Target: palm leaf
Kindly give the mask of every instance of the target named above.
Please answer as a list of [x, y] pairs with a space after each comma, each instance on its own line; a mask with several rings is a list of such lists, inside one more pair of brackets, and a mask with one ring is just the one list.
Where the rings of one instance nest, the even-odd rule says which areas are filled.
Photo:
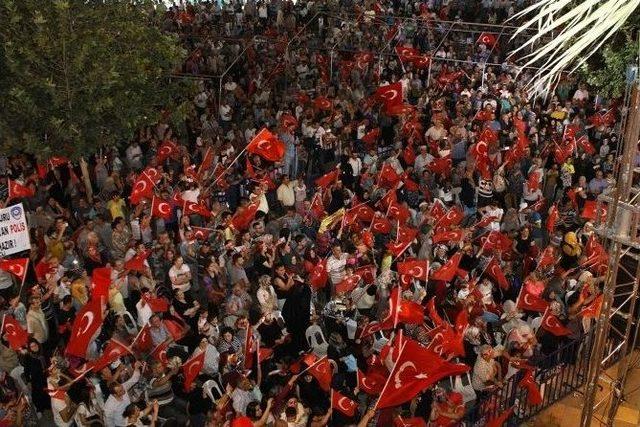
[[537, 31], [526, 41], [511, 52], [510, 56], [516, 56], [526, 50], [531, 52], [521, 56], [520, 61], [524, 61], [523, 67], [539, 67], [526, 87], [531, 97], [551, 94], [563, 71], [573, 72], [581, 65], [621, 28], [640, 5], [640, 0], [585, 0], [577, 2], [573, 0], [539, 0], [515, 15], [510, 19], [524, 22], [512, 37], [512, 40], [526, 31]]

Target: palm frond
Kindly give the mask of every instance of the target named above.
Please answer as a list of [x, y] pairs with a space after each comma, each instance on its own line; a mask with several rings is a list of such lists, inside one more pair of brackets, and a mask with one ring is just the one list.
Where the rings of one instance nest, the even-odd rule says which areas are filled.
[[511, 57], [531, 50], [519, 59], [524, 62], [523, 67], [539, 67], [526, 87], [531, 96], [546, 95], [550, 93], [564, 71], [573, 72], [601, 47], [609, 39], [619, 30], [634, 12], [639, 13], [640, 0], [585, 0], [576, 2], [575, 0], [539, 0], [515, 15], [510, 19], [524, 22], [511, 38], [536, 30], [529, 39], [511, 52]]

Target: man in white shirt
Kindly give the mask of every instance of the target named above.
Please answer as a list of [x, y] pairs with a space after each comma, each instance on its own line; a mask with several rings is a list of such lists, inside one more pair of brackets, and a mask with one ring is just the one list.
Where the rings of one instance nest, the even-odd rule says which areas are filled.
[[182, 192], [181, 197], [184, 201], [192, 202], [193, 203], [197, 203], [200, 194], [200, 190], [197, 184], [195, 183], [191, 183], [190, 187], [186, 190]]
[[358, 158], [354, 152], [351, 152], [348, 161], [352, 169], [353, 173], [352, 175], [357, 178], [360, 174], [362, 169], [362, 161], [359, 157]]
[[220, 355], [216, 347], [210, 344], [207, 338], [202, 338], [199, 345], [194, 351], [192, 356], [194, 357], [203, 352], [205, 352], [204, 364], [202, 370], [205, 375], [213, 376], [217, 374], [219, 369], [219, 363]]
[[107, 399], [104, 406], [104, 411], [106, 427], [123, 427], [127, 425], [127, 422], [123, 415], [126, 408], [131, 402], [128, 392], [140, 379], [140, 373], [139, 368], [141, 362], [136, 361], [134, 367], [134, 371], [132, 375], [128, 380], [121, 384], [116, 384], [111, 387], [111, 393]]
[[416, 158], [414, 164], [414, 168], [417, 174], [417, 175], [421, 176], [427, 165], [431, 163], [435, 159], [432, 155], [427, 152], [427, 146], [420, 146], [420, 152]]
[[281, 183], [277, 190], [277, 198], [285, 209], [286, 208], [293, 206], [295, 203], [294, 182], [290, 182], [288, 175], [283, 175]]
[[341, 282], [345, 276], [345, 272], [346, 262], [349, 255], [342, 252], [342, 249], [340, 245], [337, 244], [332, 247], [332, 255], [328, 257], [326, 265], [329, 278], [331, 282], [334, 286]]

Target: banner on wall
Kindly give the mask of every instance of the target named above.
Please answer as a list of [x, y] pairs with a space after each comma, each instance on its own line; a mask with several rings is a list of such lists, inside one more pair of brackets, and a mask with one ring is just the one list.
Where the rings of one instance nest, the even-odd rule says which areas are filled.
[[28, 230], [26, 215], [22, 203], [0, 209], [0, 257], [3, 257], [30, 249], [29, 228]]

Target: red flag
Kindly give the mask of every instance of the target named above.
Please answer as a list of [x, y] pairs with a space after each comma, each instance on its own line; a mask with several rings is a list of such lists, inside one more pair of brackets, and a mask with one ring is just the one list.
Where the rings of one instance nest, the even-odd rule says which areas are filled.
[[535, 406], [541, 404], [543, 401], [538, 385], [534, 380], [532, 371], [527, 370], [524, 376], [518, 384], [518, 386], [527, 390], [527, 401], [530, 405]]
[[416, 155], [411, 145], [408, 145], [404, 148], [403, 153], [403, 158], [406, 163], [410, 165], [413, 165], [415, 161], [416, 157]]
[[151, 250], [144, 250], [137, 254], [129, 260], [125, 262], [124, 267], [125, 269], [130, 270], [143, 272], [146, 271], [147, 265], [146, 267], [144, 263], [151, 253]]
[[311, 214], [317, 219], [319, 219], [323, 217], [325, 213], [325, 211], [324, 207], [320, 193], [316, 193], [312, 199], [310, 209]]
[[131, 352], [127, 346], [112, 338], [108, 343], [105, 349], [102, 354], [96, 362], [94, 366], [95, 372], [98, 372], [118, 359]]
[[168, 319], [164, 319], [163, 323], [165, 327], [175, 342], [179, 341], [187, 334], [189, 327], [183, 321], [179, 320]]
[[12, 274], [18, 278], [22, 283], [26, 276], [29, 260], [29, 258], [18, 258], [14, 259], [0, 259], [0, 270], [6, 271]]
[[428, 260], [410, 259], [411, 260], [406, 260], [397, 264], [398, 273], [410, 276], [423, 281], [428, 281], [429, 264]]
[[474, 227], [479, 228], [484, 228], [486, 227], [493, 222], [497, 220], [497, 217], [493, 216], [485, 215], [474, 225]]
[[419, 54], [421, 55], [416, 55], [412, 57], [411, 62], [415, 67], [419, 69], [423, 69], [428, 68], [431, 62], [431, 57], [427, 54]]
[[391, 225], [390, 221], [383, 217], [379, 216], [376, 215], [373, 220], [371, 226], [371, 230], [377, 233], [381, 233], [386, 234], [390, 233], [391, 229]]
[[187, 215], [196, 214], [208, 218], [212, 216], [211, 212], [204, 204], [200, 203], [196, 203], [188, 201], [184, 201], [183, 206], [183, 215]]
[[112, 271], [110, 267], [101, 267], [99, 268], [95, 268], [93, 269], [91, 281], [92, 285], [92, 292], [91, 294], [93, 299], [100, 300], [100, 298], [104, 298], [104, 301], [107, 301], [109, 293], [109, 288], [111, 284], [111, 275]]
[[487, 267], [487, 274], [491, 277], [497, 282], [501, 289], [506, 290], [510, 288], [509, 283], [504, 274], [498, 262], [494, 256]]
[[[331, 366], [326, 356], [322, 358], [317, 360], [313, 354], [308, 355], [309, 356], [314, 356], [313, 358], [309, 357], [306, 357], [302, 360], [309, 365], [308, 371], [318, 382], [321, 388], [325, 391], [329, 391], [331, 386], [332, 370]], [[315, 360], [312, 363], [311, 360]]]
[[445, 216], [447, 212], [444, 205], [439, 199], [435, 199], [432, 205], [431, 206], [429, 214], [436, 220], [436, 222], [440, 221], [441, 218]]
[[477, 41], [477, 44], [483, 44], [490, 48], [494, 47], [496, 43], [496, 38], [494, 34], [488, 33], [483, 32], [479, 37]]
[[419, 50], [411, 47], [403, 46], [396, 46], [395, 49], [398, 56], [401, 62], [412, 62], [414, 58], [415, 58], [421, 55]]
[[150, 292], [143, 295], [144, 301], [150, 306], [151, 310], [155, 313], [160, 313], [169, 311], [169, 302], [166, 298], [153, 296]]
[[432, 162], [427, 165], [427, 167], [431, 172], [442, 175], [447, 175], [451, 172], [452, 164], [451, 155], [444, 156], [446, 157], [435, 158]]
[[5, 314], [3, 318], [2, 329], [2, 335], [8, 342], [11, 348], [16, 351], [23, 347], [27, 345], [29, 339], [29, 335], [27, 331], [23, 329], [18, 321], [11, 315]]
[[374, 128], [368, 132], [362, 137], [362, 141], [369, 146], [370, 146], [376, 143], [380, 137], [381, 133], [381, 129], [379, 128]]
[[160, 164], [164, 162], [167, 158], [176, 156], [179, 152], [179, 148], [175, 142], [168, 140], [162, 143], [158, 149], [157, 153], [156, 158], [157, 163]]
[[588, 258], [592, 257], [595, 254], [601, 254], [606, 252], [603, 247], [597, 240], [595, 233], [592, 233], [589, 237], [585, 246], [585, 252]]
[[390, 188], [395, 186], [400, 180], [400, 176], [395, 170], [389, 163], [384, 163], [379, 173], [378, 179], [379, 185], [385, 187]]
[[289, 131], [293, 131], [296, 129], [298, 125], [298, 121], [293, 115], [289, 114], [283, 114], [280, 119], [281, 126]]
[[328, 273], [326, 269], [326, 258], [316, 265], [312, 271], [309, 277], [309, 283], [314, 289], [318, 289], [322, 288], [326, 285], [328, 278]]
[[198, 168], [197, 173], [197, 178], [200, 179], [204, 176], [204, 174], [213, 164], [214, 159], [214, 155], [213, 151], [211, 147], [207, 147], [207, 149], [200, 165]]
[[542, 252], [540, 256], [540, 260], [538, 262], [537, 268], [541, 269], [553, 264], [555, 264], [556, 260], [555, 259], [554, 250], [552, 246], [547, 246]]
[[284, 143], [281, 141], [267, 129], [263, 128], [251, 141], [246, 148], [247, 152], [258, 155], [269, 161], [275, 162], [281, 160], [284, 156], [285, 150]]
[[172, 209], [170, 204], [166, 201], [160, 198], [153, 196], [151, 206], [151, 213], [152, 217], [156, 217], [161, 218], [167, 220], [171, 219], [172, 213]]
[[391, 252], [398, 258], [413, 242], [417, 235], [417, 230], [408, 228], [401, 228], [398, 235], [397, 241], [393, 242], [388, 242], [386, 245], [387, 249]]
[[150, 331], [150, 327], [147, 323], [138, 333], [138, 334], [132, 343], [131, 346], [138, 351], [143, 353], [151, 350], [152, 346], [152, 341]]
[[603, 294], [599, 294], [588, 306], [582, 308], [580, 312], [584, 318], [597, 318], [599, 315], [602, 307], [603, 301]]
[[517, 308], [524, 310], [531, 311], [543, 312], [548, 309], [549, 304], [547, 301], [529, 291], [527, 286], [523, 285], [518, 296], [516, 304]]
[[238, 209], [230, 221], [231, 225], [237, 230], [241, 231], [247, 229], [249, 225], [254, 219], [259, 207], [259, 201], [255, 201], [247, 206], [243, 209]]
[[132, 188], [132, 190], [129, 198], [131, 203], [135, 205], [140, 203], [143, 198], [150, 199], [153, 197], [153, 193], [154, 183], [152, 179], [143, 171], [138, 177]]
[[546, 199], [542, 197], [534, 203], [529, 206], [528, 207], [529, 210], [539, 212], [543, 207], [546, 203]]
[[363, 283], [368, 284], [374, 284], [376, 277], [376, 265], [366, 265], [359, 268], [355, 270], [353, 274], [359, 276], [363, 282]]
[[77, 314], [73, 323], [71, 335], [66, 349], [66, 353], [82, 358], [86, 358], [87, 347], [94, 338], [100, 329], [103, 321], [102, 312], [102, 307], [101, 298], [92, 298], [89, 302], [84, 305]]
[[35, 195], [35, 191], [28, 187], [20, 184], [17, 182], [10, 179], [7, 180], [8, 192], [8, 200], [12, 200], [18, 198], [23, 198], [32, 197]]
[[254, 352], [255, 340], [253, 336], [253, 328], [249, 325], [246, 329], [245, 333], [245, 337], [243, 350], [244, 358], [244, 369], [251, 369], [253, 365], [253, 358], [251, 354]]
[[[388, 216], [396, 219], [401, 223], [406, 223], [411, 216], [410, 211], [406, 207], [402, 205], [397, 202], [392, 202], [388, 209]], [[405, 240], [407, 239], [402, 239]]]
[[205, 352], [200, 352], [199, 354], [193, 357], [182, 365], [182, 368], [184, 376], [184, 390], [186, 391], [190, 390], [190, 386], [200, 373], [204, 365]]
[[337, 391], [332, 389], [331, 392], [331, 406], [339, 411], [345, 415], [349, 417], [354, 417], [358, 406], [354, 401], [346, 397]]
[[338, 179], [340, 175], [340, 170], [336, 168], [333, 171], [329, 172], [317, 179], [315, 181], [316, 186], [323, 188], [326, 188], [331, 185], [335, 183]]
[[324, 96], [320, 96], [313, 100], [314, 107], [319, 110], [321, 110], [328, 111], [332, 109], [333, 105], [332, 101], [326, 97]]
[[357, 374], [358, 389], [368, 394], [373, 395], [378, 395], [382, 390], [384, 386], [386, 379], [385, 377], [374, 372], [366, 375], [358, 369]]
[[443, 242], [457, 242], [461, 241], [464, 236], [464, 230], [444, 230], [446, 231], [441, 231], [434, 234], [432, 238], [432, 243], [437, 244]]
[[597, 202], [593, 200], [585, 200], [581, 217], [590, 220], [594, 221], [599, 218], [601, 222], [606, 220], [607, 207], [603, 204], [601, 204], [601, 208], [599, 211], [597, 207]]
[[495, 418], [488, 420], [486, 427], [502, 427], [506, 421], [510, 418], [514, 411], [514, 407], [512, 405], [512, 407], [508, 409]]
[[445, 281], [447, 282], [452, 280], [456, 276], [462, 256], [461, 252], [456, 252], [446, 263], [437, 270], [432, 273], [431, 278], [435, 280]]
[[507, 235], [497, 231], [490, 231], [487, 235], [481, 236], [479, 240], [481, 245], [484, 250], [496, 250], [506, 252], [510, 251], [512, 247], [512, 242]]
[[559, 218], [559, 213], [557, 208], [555, 204], [550, 208], [549, 213], [549, 215], [546, 222], [546, 228], [548, 232], [550, 234], [554, 232], [555, 226], [556, 223]]
[[356, 67], [361, 71], [365, 71], [368, 65], [368, 64], [372, 62], [374, 58], [372, 53], [368, 52], [361, 52], [354, 55], [354, 59], [356, 64]]
[[592, 144], [590, 142], [587, 135], [585, 134], [584, 134], [575, 140], [578, 146], [579, 147], [586, 153], [590, 155], [594, 155], [596, 154], [596, 150]]
[[566, 336], [571, 334], [571, 330], [561, 323], [559, 319], [548, 310], [546, 310], [542, 318], [541, 324], [542, 328], [556, 336]]
[[362, 339], [374, 334], [375, 333], [382, 330], [383, 329], [387, 329], [387, 325], [383, 325], [382, 323], [375, 321], [371, 322], [370, 322], [364, 327], [363, 327], [358, 339]]
[[403, 93], [402, 86], [401, 82], [396, 82], [391, 84], [384, 86], [379, 87], [375, 92], [375, 96], [378, 101], [383, 103], [386, 109], [388, 109], [393, 106], [402, 104], [403, 100]]
[[399, 405], [414, 398], [419, 393], [446, 377], [465, 373], [470, 369], [467, 365], [448, 362], [429, 350], [423, 347], [415, 341], [407, 339], [402, 349], [399, 357], [389, 376], [389, 379], [381, 393], [376, 407], [380, 409]]
[[372, 208], [365, 204], [356, 207], [349, 210], [349, 212], [353, 212], [359, 220], [366, 222], [370, 222], [374, 219], [375, 212]]
[[482, 141], [487, 143], [488, 144], [492, 144], [498, 142], [498, 133], [492, 129], [488, 127], [485, 127], [482, 131], [478, 138], [479, 141]]
[[534, 192], [538, 190], [539, 186], [539, 181], [540, 175], [538, 172], [532, 171], [529, 175], [529, 176], [527, 180], [527, 186], [530, 191]]
[[415, 108], [413, 105], [404, 103], [405, 104], [398, 104], [387, 107], [385, 107], [385, 114], [392, 116], [402, 116], [415, 113]]
[[448, 227], [460, 224], [464, 218], [464, 212], [458, 207], [454, 205], [447, 213], [437, 224], [437, 226], [444, 227]]
[[68, 157], [63, 156], [52, 156], [54, 157], [50, 157], [47, 161], [47, 163], [51, 169], [67, 164], [69, 161]]
[[150, 355], [153, 359], [158, 361], [166, 366], [169, 361], [167, 356], [167, 352], [169, 344], [169, 341], [164, 341], [158, 345], [151, 351]]
[[197, 227], [193, 226], [192, 229], [194, 236], [197, 240], [203, 241], [207, 241], [212, 231], [213, 230], [209, 228]]

